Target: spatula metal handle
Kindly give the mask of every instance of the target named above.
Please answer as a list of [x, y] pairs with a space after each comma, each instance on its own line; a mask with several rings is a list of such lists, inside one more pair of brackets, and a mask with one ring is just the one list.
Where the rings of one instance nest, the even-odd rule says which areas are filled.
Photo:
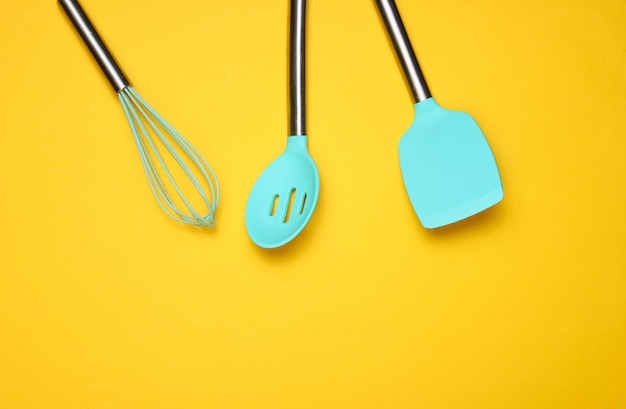
[[131, 85], [122, 70], [82, 8], [76, 0], [57, 0], [78, 32], [114, 89], [117, 93]]
[[413, 49], [394, 0], [375, 0], [376, 4], [403, 70], [414, 100], [416, 102], [420, 102], [431, 97], [431, 95], [419, 65]]
[[290, 41], [289, 74], [290, 116], [290, 135], [306, 135], [305, 94], [305, 28], [306, 0], [291, 0], [290, 11]]

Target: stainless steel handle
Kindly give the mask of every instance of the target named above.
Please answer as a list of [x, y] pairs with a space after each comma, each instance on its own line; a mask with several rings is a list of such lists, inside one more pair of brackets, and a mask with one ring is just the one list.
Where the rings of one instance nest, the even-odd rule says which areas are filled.
[[131, 85], [124, 73], [115, 59], [108, 49], [79, 3], [75, 0], [57, 0], [78, 32], [114, 89], [116, 93]]
[[305, 99], [306, 93], [305, 78], [305, 30], [306, 0], [291, 0], [290, 11], [290, 42], [289, 65], [289, 85], [290, 107], [290, 135], [306, 135], [306, 104]]
[[415, 54], [395, 3], [394, 0], [375, 0], [376, 4], [403, 70], [405, 77], [410, 89], [415, 102], [420, 102], [431, 97], [431, 95], [419, 65]]

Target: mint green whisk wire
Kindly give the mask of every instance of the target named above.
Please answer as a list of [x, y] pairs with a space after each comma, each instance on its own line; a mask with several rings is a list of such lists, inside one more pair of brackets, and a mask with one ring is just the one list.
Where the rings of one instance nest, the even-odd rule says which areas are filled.
[[[213, 227], [216, 223], [215, 217], [220, 195], [218, 182], [214, 171], [202, 154], [137, 93], [128, 80], [117, 62], [106, 46], [77, 0], [57, 0], [96, 60], [117, 94], [129, 123], [150, 187], [157, 202], [167, 215], [180, 222], [201, 227]], [[196, 191], [195, 196], [199, 197], [204, 207], [203, 211], [197, 210], [174, 177], [168, 164], [175, 164], [180, 168]], [[157, 145], [164, 147], [173, 160], [166, 161]], [[168, 190], [168, 185], [174, 189], [175, 195]]]
[[[140, 156], [143, 167], [154, 195], [161, 208], [171, 217], [181, 222], [197, 226], [210, 227], [215, 225], [215, 213], [219, 199], [219, 187], [215, 173], [210, 165], [197, 149], [193, 146], [139, 95], [133, 87], [129, 86], [117, 93], [131, 128]], [[175, 180], [163, 158], [150, 135], [150, 131], [146, 128], [146, 123], [186, 175], [199, 194], [208, 210], [207, 214], [201, 215], [189, 201]], [[162, 171], [167, 177], [187, 209], [188, 213], [179, 209], [169, 193], [159, 174], [159, 170], [151, 158], [150, 151], [154, 155]], [[205, 191], [200, 180], [196, 177], [182, 157], [171, 143], [170, 138], [176, 143], [192, 162], [204, 178], [209, 188], [209, 193]], [[162, 132], [161, 128], [167, 131], [169, 138]]]

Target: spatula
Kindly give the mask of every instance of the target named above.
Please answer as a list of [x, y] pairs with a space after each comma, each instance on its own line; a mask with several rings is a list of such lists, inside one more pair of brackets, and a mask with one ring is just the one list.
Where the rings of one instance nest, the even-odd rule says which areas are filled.
[[412, 124], [402, 137], [399, 144], [400, 166], [405, 187], [412, 205], [422, 225], [426, 228], [435, 228], [450, 224], [469, 217], [490, 207], [502, 200], [503, 190], [499, 172], [491, 148], [475, 120], [468, 113], [441, 108], [431, 95], [410, 42], [394, 0], [375, 0], [376, 4], [403, 70], [414, 100], [415, 116]]

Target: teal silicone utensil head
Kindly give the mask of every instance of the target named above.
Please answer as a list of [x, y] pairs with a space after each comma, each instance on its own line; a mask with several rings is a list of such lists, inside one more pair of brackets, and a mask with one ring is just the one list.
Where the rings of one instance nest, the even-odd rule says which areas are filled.
[[289, 136], [286, 150], [268, 166], [260, 176], [253, 187], [248, 199], [245, 216], [246, 226], [250, 238], [258, 245], [265, 248], [274, 248], [288, 243], [302, 231], [311, 217], [316, 207], [320, 189], [320, 180], [317, 167], [307, 149], [307, 136]]
[[443, 109], [432, 97], [415, 104], [415, 117], [413, 123], [400, 140], [399, 147], [400, 163], [404, 184], [412, 205], [423, 226], [427, 228], [436, 228], [464, 219], [486, 209], [503, 199], [503, 190], [496, 162], [488, 143], [477, 123], [470, 115], [464, 112]]
[[137, 93], [132, 86], [128, 86], [117, 94], [128, 120], [149, 185], [157, 202], [166, 214], [178, 221], [200, 227], [214, 227], [216, 223], [215, 213], [219, 202], [220, 190], [215, 172], [200, 152]]

